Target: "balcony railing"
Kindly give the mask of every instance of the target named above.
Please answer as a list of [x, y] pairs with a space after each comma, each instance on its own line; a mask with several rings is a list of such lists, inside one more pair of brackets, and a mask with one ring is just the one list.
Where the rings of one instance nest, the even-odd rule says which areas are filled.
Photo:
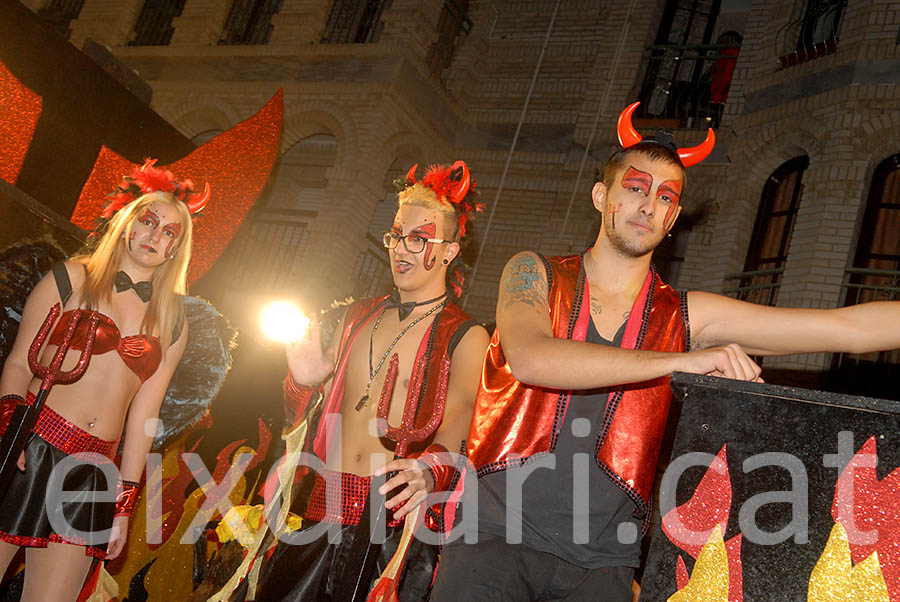
[[367, 248], [359, 255], [357, 272], [352, 294], [356, 299], [372, 296], [385, 294], [390, 291], [391, 283], [391, 273], [386, 251], [382, 243], [370, 234], [367, 234]]
[[707, 45], [659, 45], [649, 47], [646, 59], [647, 67], [640, 97], [641, 104], [634, 116], [647, 120], [646, 126], [657, 125], [669, 128], [696, 128], [717, 127], [721, 118], [739, 51], [738, 47], [715, 44]]
[[776, 268], [743, 272], [726, 275], [725, 280], [734, 284], [723, 291], [725, 295], [731, 296], [737, 299], [763, 305], [772, 306], [776, 304], [777, 297], [784, 268]]

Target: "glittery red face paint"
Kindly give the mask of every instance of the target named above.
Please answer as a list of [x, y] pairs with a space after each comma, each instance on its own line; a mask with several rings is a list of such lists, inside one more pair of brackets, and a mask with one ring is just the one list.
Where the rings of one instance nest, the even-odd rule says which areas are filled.
[[138, 221], [143, 224], [152, 228], [155, 229], [159, 226], [160, 220], [158, 216], [155, 213], [148, 209], [145, 209], [143, 213], [139, 216]]
[[679, 206], [681, 193], [683, 186], [683, 180], [669, 180], [661, 183], [657, 192], [658, 198], [667, 199], [669, 204], [664, 221], [664, 226], [667, 232], [671, 228], [674, 222], [676, 209]]
[[172, 257], [174, 247], [180, 235], [182, 228], [182, 223], [174, 222], [165, 225], [163, 228], [163, 235], [169, 239], [166, 249], [165, 254], [166, 257]]
[[[411, 233], [413, 235], [418, 235], [428, 239], [428, 238], [432, 239], [436, 238], [436, 227], [435, 223], [427, 223], [414, 229]], [[432, 256], [434, 249], [434, 243], [426, 243], [423, 259], [423, 267], [427, 270], [431, 270], [436, 263], [436, 257]]]
[[638, 170], [633, 167], [629, 167], [624, 173], [621, 184], [623, 188], [629, 189], [633, 189], [648, 197], [653, 181], [652, 174]]

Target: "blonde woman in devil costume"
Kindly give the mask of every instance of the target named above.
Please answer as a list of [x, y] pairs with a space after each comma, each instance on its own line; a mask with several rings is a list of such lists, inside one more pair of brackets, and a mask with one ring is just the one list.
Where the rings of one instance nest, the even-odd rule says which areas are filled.
[[[83, 376], [71, 384], [53, 386], [7, 491], [0, 500], [0, 565], [4, 570], [20, 547], [26, 547], [26, 569], [23, 601], [76, 600], [94, 558], [114, 559], [124, 548], [129, 519], [155, 431], [155, 420], [169, 382], [186, 346], [187, 330], [181, 297], [185, 292], [192, 237], [191, 213], [200, 210], [209, 198], [208, 187], [202, 196], [190, 194], [190, 182], [178, 183], [170, 172], [158, 171], [150, 160], [125, 181], [103, 216], [110, 218], [93, 252], [54, 266], [28, 296], [16, 341], [3, 369], [0, 388], [4, 403], [31, 402], [40, 383], [29, 368], [27, 353], [52, 305], [60, 303], [63, 313], [46, 342], [39, 361], [46, 366], [60, 344], [77, 308], [98, 312], [99, 320], [90, 362]], [[74, 502], [56, 502], [72, 532], [54, 529], [60, 522], [50, 520], [53, 500], [44, 494], [53, 469], [75, 453], [81, 461], [65, 474], [61, 489], [81, 491], [86, 496]], [[86, 341], [90, 312], [84, 311], [75, 329], [62, 370], [75, 366]], [[100, 465], [115, 457], [124, 428], [119, 483], [108, 484]], [[116, 502], [91, 502], [92, 494], [116, 489]], [[72, 533], [100, 534], [109, 529], [108, 536], [86, 538]]]

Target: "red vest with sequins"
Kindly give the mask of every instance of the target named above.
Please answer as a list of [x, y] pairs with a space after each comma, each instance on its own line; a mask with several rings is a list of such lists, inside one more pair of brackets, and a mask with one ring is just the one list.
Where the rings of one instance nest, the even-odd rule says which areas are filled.
[[[525, 385], [514, 378], [495, 331], [488, 350], [467, 443], [467, 452], [480, 476], [522, 463], [528, 458], [553, 452], [572, 392]], [[651, 492], [671, 399], [668, 376], [618, 388], [610, 395], [602, 425], [596, 457], [599, 466], [637, 505], [639, 518], [649, 517]], [[688, 333], [686, 301], [651, 269], [634, 304], [626, 325], [622, 348], [677, 352], [685, 351]], [[552, 328], [556, 337], [585, 341], [590, 317], [589, 292], [581, 256], [543, 258], [549, 282], [549, 303]]]
[[[456, 330], [471, 318], [451, 301], [437, 316], [422, 339], [412, 370], [407, 401], [418, 395], [418, 409], [415, 427], [422, 428], [438, 409], [442, 407], [446, 398], [449, 361], [448, 348]], [[323, 415], [340, 412], [344, 391], [344, 383], [351, 350], [362, 328], [378, 315], [388, 297], [363, 299], [353, 304], [347, 311], [338, 351], [338, 357], [332, 385], [324, 402]], [[319, 420], [313, 444], [313, 452], [325, 461], [326, 443], [326, 432], [331, 421]], [[411, 446], [411, 452], [419, 452], [431, 442], [425, 441]]]

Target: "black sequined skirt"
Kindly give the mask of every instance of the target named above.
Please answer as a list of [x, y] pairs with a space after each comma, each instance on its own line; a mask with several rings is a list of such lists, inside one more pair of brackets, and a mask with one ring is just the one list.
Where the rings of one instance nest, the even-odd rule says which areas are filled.
[[14, 469], [9, 488], [0, 501], [0, 540], [26, 547], [45, 547], [51, 542], [84, 545], [88, 556], [104, 559], [115, 510], [116, 481], [112, 479], [109, 494], [104, 467], [113, 479], [118, 475], [110, 457], [118, 443], [101, 440], [80, 429], [45, 406], [35, 428], [35, 433], [25, 447], [26, 471]]

